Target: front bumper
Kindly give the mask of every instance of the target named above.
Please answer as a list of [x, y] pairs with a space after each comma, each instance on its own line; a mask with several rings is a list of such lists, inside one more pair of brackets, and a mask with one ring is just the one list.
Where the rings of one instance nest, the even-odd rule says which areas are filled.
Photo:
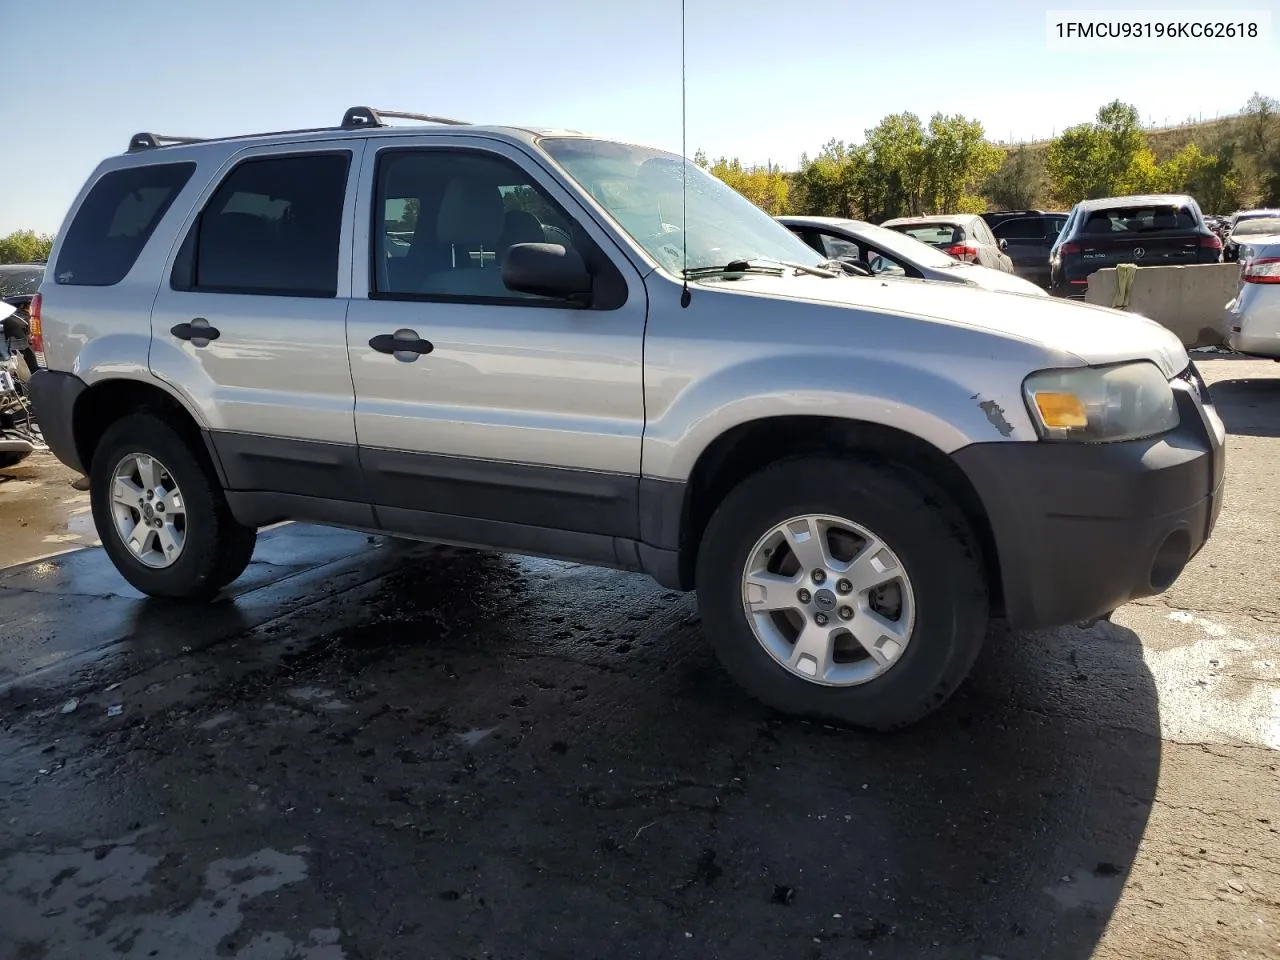
[[[1213, 407], [1196, 401], [1196, 388], [1182, 378], [1174, 383], [1181, 424], [1174, 430], [1157, 438], [1106, 444], [1019, 442], [973, 444], [953, 455], [982, 499], [991, 525], [1000, 567], [1005, 616], [1015, 629], [1033, 629], [1079, 622], [1101, 617], [1128, 601], [1166, 591], [1210, 536], [1220, 511], [1225, 465], [1225, 431]], [[1192, 373], [1206, 402], [1209, 397], [1198, 374]]]

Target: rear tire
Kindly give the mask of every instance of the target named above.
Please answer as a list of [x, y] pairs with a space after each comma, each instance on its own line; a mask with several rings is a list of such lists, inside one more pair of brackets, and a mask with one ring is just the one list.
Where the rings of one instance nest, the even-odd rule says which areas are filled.
[[[707, 526], [698, 555], [696, 583], [703, 624], [724, 667], [753, 697], [785, 713], [880, 730], [894, 729], [918, 721], [942, 705], [966, 677], [985, 639], [989, 608], [984, 567], [967, 522], [939, 490], [918, 474], [889, 466], [828, 457], [804, 457], [780, 461], [743, 480], [720, 504]], [[822, 576], [805, 580], [806, 542], [822, 544], [829, 561]], [[802, 655], [800, 632], [815, 626], [814, 636], [839, 637], [817, 645], [832, 652], [825, 658]], [[773, 582], [784, 582], [777, 595], [790, 608], [773, 613]], [[791, 605], [797, 587], [812, 600]], [[884, 570], [899, 571], [899, 579], [884, 581]], [[769, 577], [768, 596], [754, 582]], [[863, 591], [860, 582], [886, 584]], [[795, 630], [793, 645], [788, 647], [787, 630]], [[900, 644], [890, 639], [893, 630], [904, 638]], [[761, 557], [777, 567], [760, 568]]]
[[[252, 556], [257, 530], [236, 523], [208, 460], [197, 455], [177, 431], [154, 415], [142, 413], [124, 417], [107, 428], [93, 455], [89, 478], [92, 510], [99, 538], [116, 568], [133, 587], [154, 598], [189, 601], [207, 601], [242, 573]], [[163, 501], [167, 491], [171, 518], [176, 510], [183, 510], [182, 527], [163, 542], [146, 527], [135, 527], [135, 548], [130, 548], [122, 529], [143, 518], [142, 509], [148, 509], [147, 518], [164, 516], [149, 510], [150, 503]], [[151, 464], [158, 482], [149, 485], [140, 472], [131, 479], [121, 477], [131, 463]], [[156, 500], [144, 495], [151, 489], [157, 492]], [[139, 498], [136, 506], [131, 498], [135, 492]], [[173, 557], [164, 556], [165, 549], [171, 549]]]

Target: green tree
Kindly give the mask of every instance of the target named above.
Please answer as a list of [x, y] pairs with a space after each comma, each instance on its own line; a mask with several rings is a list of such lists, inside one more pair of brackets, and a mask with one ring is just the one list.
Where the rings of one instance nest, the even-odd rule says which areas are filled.
[[959, 115], [947, 116], [937, 112], [931, 119], [922, 145], [921, 160], [924, 177], [921, 213], [969, 212], [960, 209], [961, 197], [969, 197], [968, 205], [985, 209], [985, 202], [974, 196], [978, 190], [1001, 166], [1003, 155], [998, 148], [986, 141], [981, 123]]
[[1256, 92], [1248, 99], [1243, 112], [1244, 122], [1243, 149], [1249, 154], [1257, 158], [1263, 158], [1274, 148], [1277, 134], [1277, 126], [1280, 126], [1280, 101]]
[[781, 169], [772, 165], [744, 167], [738, 158], [728, 159], [722, 157], [709, 166], [709, 172], [733, 188], [770, 214], [776, 216], [786, 212], [789, 198], [789, 181]]
[[854, 218], [857, 214], [859, 187], [865, 161], [864, 151], [833, 138], [825, 144], [815, 158], [802, 155], [800, 169], [795, 178], [797, 208], [809, 215]]
[[866, 159], [859, 182], [862, 208], [867, 218], [878, 222], [905, 214], [921, 212], [925, 178], [924, 159], [924, 130], [918, 117], [910, 112], [886, 116], [876, 127], [866, 131]]
[[1136, 108], [1116, 100], [1099, 109], [1096, 122], [1071, 127], [1049, 145], [1046, 156], [1046, 169], [1055, 196], [1060, 202], [1070, 205], [1083, 200], [1125, 192], [1132, 184], [1144, 181], [1153, 175], [1149, 169], [1155, 162], [1149, 152]]
[[53, 242], [53, 236], [39, 234], [31, 230], [18, 230], [0, 239], [0, 263], [24, 263], [45, 260], [49, 255]]
[[420, 211], [420, 199], [415, 197], [406, 199], [402, 213], [398, 225], [398, 230], [411, 233], [415, 230]]
[[1034, 207], [1043, 191], [1044, 164], [1040, 154], [1020, 146], [1006, 155], [1001, 165], [983, 186], [982, 191], [995, 207], [1010, 210], [1029, 209]]
[[693, 158], [695, 165], [703, 169], [707, 169], [710, 164], [704, 151], [700, 149], [696, 150]]

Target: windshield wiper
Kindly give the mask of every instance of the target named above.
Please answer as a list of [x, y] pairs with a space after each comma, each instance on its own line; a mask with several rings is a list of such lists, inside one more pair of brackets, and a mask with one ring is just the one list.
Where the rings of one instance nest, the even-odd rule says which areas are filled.
[[[786, 268], [809, 274], [831, 278], [839, 275], [827, 269], [764, 257], [754, 257], [729, 261], [725, 265], [687, 268], [683, 271], [683, 276], [690, 279], [701, 277], [740, 273], [749, 273], [781, 276]], [[766, 266], [762, 264], [770, 264], [776, 266]]]

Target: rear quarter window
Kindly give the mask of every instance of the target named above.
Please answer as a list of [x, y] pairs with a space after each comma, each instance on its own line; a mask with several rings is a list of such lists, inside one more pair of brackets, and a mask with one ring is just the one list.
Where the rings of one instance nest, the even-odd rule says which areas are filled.
[[63, 241], [52, 275], [56, 283], [62, 285], [109, 286], [120, 282], [132, 267], [160, 220], [195, 170], [195, 163], [188, 162], [134, 167], [106, 173], [92, 187], [74, 218]]

